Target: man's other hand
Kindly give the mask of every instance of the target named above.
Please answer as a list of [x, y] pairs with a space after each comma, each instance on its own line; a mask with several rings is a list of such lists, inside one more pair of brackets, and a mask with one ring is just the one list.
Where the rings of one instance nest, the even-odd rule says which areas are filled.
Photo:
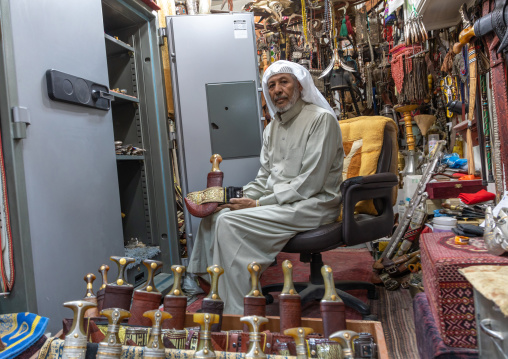
[[225, 204], [221, 206], [218, 207], [223, 208], [229, 208], [233, 211], [234, 210], [244, 209], [249, 208], [256, 207], [256, 200], [244, 197], [242, 198], [233, 198], [231, 199], [229, 204]]

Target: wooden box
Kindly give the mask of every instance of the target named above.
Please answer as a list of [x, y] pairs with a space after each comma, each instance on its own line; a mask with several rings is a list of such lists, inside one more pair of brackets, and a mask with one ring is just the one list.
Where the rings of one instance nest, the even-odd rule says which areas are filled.
[[[376, 321], [348, 320], [346, 322], [347, 329], [358, 333], [363, 332], [369, 332], [373, 337], [377, 345], [378, 353], [378, 359], [388, 359], [389, 357], [385, 339], [381, 322]], [[241, 315], [224, 315], [222, 322], [222, 331], [237, 330], [243, 330], [243, 323], [240, 322]], [[322, 320], [319, 318], [302, 318], [301, 325], [303, 327], [309, 327], [314, 329], [316, 333], [323, 334]], [[261, 330], [268, 330], [272, 332], [278, 332], [280, 327], [280, 319], [276, 316], [266, 316], [270, 320]], [[193, 313], [186, 313], [185, 327], [192, 327], [197, 325], [193, 321]]]
[[429, 199], [436, 199], [457, 198], [460, 193], [475, 193], [483, 189], [486, 190], [486, 187], [482, 185], [482, 180], [476, 180], [460, 181], [456, 181], [434, 182], [428, 183], [426, 187], [426, 191], [429, 195]]

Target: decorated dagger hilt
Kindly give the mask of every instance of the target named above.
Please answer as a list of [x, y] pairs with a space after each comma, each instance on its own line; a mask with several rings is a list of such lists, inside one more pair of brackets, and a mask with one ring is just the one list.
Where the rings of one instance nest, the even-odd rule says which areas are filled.
[[185, 313], [187, 305], [187, 297], [183, 293], [181, 288], [182, 278], [185, 272], [185, 266], [179, 265], [172, 265], [171, 269], [173, 272], [174, 280], [173, 287], [165, 297], [164, 300], [164, 310], [172, 315], [171, 320], [166, 320], [163, 324], [163, 329], [174, 329], [181, 330], [184, 328], [185, 318]]
[[203, 299], [202, 306], [202, 312], [207, 313], [215, 314], [219, 315], [219, 319], [218, 323], [211, 326], [211, 332], [220, 332], [222, 328], [222, 316], [224, 309], [224, 303], [220, 297], [218, 291], [218, 287], [219, 277], [224, 273], [224, 269], [218, 265], [212, 265], [207, 268], [207, 272], [210, 274], [211, 282], [210, 290], [207, 296]]
[[119, 337], [120, 324], [123, 320], [127, 318], [131, 315], [128, 311], [118, 308], [112, 308], [101, 311], [100, 314], [108, 319], [108, 330], [103, 341], [99, 343], [99, 347], [97, 353], [97, 359], [101, 359], [120, 358], [122, 354], [122, 343]]
[[135, 262], [135, 259], [127, 257], [111, 256], [110, 259], [116, 263], [118, 267], [118, 276], [115, 282], [110, 284], [111, 285], [126, 286], [133, 286], [127, 282], [125, 278], [125, 271], [128, 264]]
[[221, 299], [218, 292], [218, 285], [219, 277], [224, 273], [224, 269], [218, 265], [212, 265], [207, 268], [207, 272], [210, 274], [211, 282], [210, 290], [207, 296], [206, 295], [206, 299], [211, 300], [216, 300], [220, 301]]
[[156, 271], [164, 265], [161, 261], [145, 259], [143, 263], [147, 269], [148, 275], [147, 281], [146, 282], [141, 288], [136, 291], [139, 291], [154, 292], [159, 293], [154, 283], [154, 276]]
[[121, 308], [125, 310], [130, 310], [134, 287], [125, 280], [125, 271], [128, 264], [135, 262], [133, 258], [115, 256], [111, 256], [110, 259], [116, 263], [118, 267], [118, 276], [115, 282], [107, 284], [104, 290], [104, 298], [102, 302], [102, 309], [117, 308]]
[[263, 297], [261, 288], [260, 283], [261, 267], [257, 262], [253, 262], [249, 264], [247, 268], [250, 273], [251, 279], [251, 288], [250, 292], [245, 296], [248, 297]]
[[[263, 317], [267, 316], [266, 315], [266, 299], [262, 293], [262, 290], [260, 284], [261, 265], [256, 262], [251, 262], [247, 267], [251, 277], [251, 289], [248, 294], [244, 298], [244, 316], [251, 316], [255, 315]], [[248, 333], [248, 329], [247, 325], [244, 325], [243, 331]]]
[[282, 262], [282, 267], [284, 278], [283, 288], [279, 296], [280, 326], [280, 333], [287, 329], [301, 326], [301, 299], [294, 286], [293, 281], [293, 266], [290, 260], [286, 260]]
[[109, 266], [105, 264], [104, 264], [99, 267], [98, 271], [101, 275], [102, 279], [102, 284], [100, 288], [97, 292], [97, 308], [98, 312], [102, 311], [104, 298], [105, 294], [105, 289], [107, 285], [107, 273], [109, 270]]
[[217, 323], [218, 323], [219, 317], [217, 314], [205, 313], [195, 313], [193, 317], [194, 322], [200, 324], [201, 328], [199, 335], [199, 339], [196, 351], [194, 354], [194, 358], [199, 359], [205, 359], [216, 358], [216, 355], [213, 349], [211, 341], [211, 325]]
[[213, 154], [210, 159], [210, 163], [212, 163], [212, 168], [210, 172], [221, 172], [219, 165], [222, 161], [222, 157], [218, 154]]
[[343, 330], [338, 332], [333, 333], [329, 338], [337, 342], [341, 345], [342, 349], [343, 357], [345, 359], [354, 359], [353, 346], [353, 342], [354, 338], [358, 337], [358, 333], [348, 330]]
[[72, 301], [70, 302], [64, 302], [64, 307], [70, 308], [73, 312], [73, 322], [71, 327], [65, 338], [63, 353], [63, 359], [84, 359], [86, 355], [87, 343], [87, 336], [83, 324], [85, 311], [97, 305], [86, 301]]
[[84, 316], [87, 317], [97, 317], [99, 312], [98, 313], [97, 307], [98, 301], [96, 296], [93, 292], [93, 283], [96, 278], [96, 276], [92, 273], [87, 273], [89, 274], [85, 275], [84, 280], [87, 284], [85, 297], [84, 298], [85, 301], [96, 304], [96, 306], [91, 308], [86, 311]]
[[172, 288], [168, 294], [168, 295], [173, 296], [184, 296], [184, 295], [181, 288], [182, 278], [186, 271], [185, 266], [181, 265], [173, 265], [172, 264], [171, 269], [173, 271], [174, 277], [174, 283]]
[[333, 333], [339, 330], [342, 330], [346, 328], [345, 312], [345, 306], [342, 300], [336, 291], [335, 284], [333, 276], [333, 272], [330, 266], [324, 265], [321, 269], [321, 273], [324, 281], [325, 289], [325, 293], [320, 303], [321, 317], [322, 315], [324, 333], [325, 337], [329, 337]]
[[147, 344], [144, 349], [143, 356], [144, 358], [157, 359], [165, 359], [165, 348], [161, 337], [162, 329], [162, 322], [167, 319], [171, 318], [170, 314], [164, 311], [162, 311], [158, 310], [152, 310], [144, 313], [143, 316], [150, 319], [152, 322], [152, 327], [150, 331], [150, 336], [148, 340]]
[[246, 354], [246, 359], [255, 359], [266, 358], [266, 354], [264, 353], [260, 343], [261, 336], [260, 333], [260, 326], [268, 322], [268, 318], [257, 316], [247, 316], [245, 317], [241, 317], [240, 320], [241, 322], [246, 323], [249, 328], [249, 347]]
[[294, 340], [296, 345], [296, 349], [297, 359], [307, 359], [307, 349], [305, 340], [306, 336], [314, 331], [312, 328], [306, 327], [299, 327], [295, 328], [291, 328], [284, 331], [284, 335], [291, 336]]
[[87, 284], [85, 298], [87, 298], [96, 297], [94, 293], [93, 292], [93, 283], [96, 278], [96, 276], [92, 273], [87, 273], [89, 274], [85, 275], [84, 280]]
[[102, 265], [101, 265], [98, 271], [101, 274], [102, 278], [102, 284], [100, 288], [100, 290], [106, 289], [105, 288], [107, 284], [107, 274], [109, 270], [110, 269], [108, 265], [104, 264]]

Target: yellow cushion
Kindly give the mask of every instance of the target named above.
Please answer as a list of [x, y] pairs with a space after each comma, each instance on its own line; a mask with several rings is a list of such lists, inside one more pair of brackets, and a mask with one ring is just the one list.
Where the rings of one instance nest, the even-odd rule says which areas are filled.
[[[363, 116], [340, 121], [339, 122], [341, 130], [344, 150], [343, 180], [353, 177], [360, 176], [368, 176], [376, 173], [378, 161], [383, 144], [384, 132], [386, 130], [392, 133], [392, 138], [396, 139], [397, 128], [395, 123], [392, 119], [381, 116]], [[355, 212], [359, 213], [378, 215], [372, 200], [367, 200], [358, 202], [355, 208]], [[396, 173], [397, 169], [397, 161], [398, 145], [396, 140], [393, 140], [392, 157], [390, 172]]]

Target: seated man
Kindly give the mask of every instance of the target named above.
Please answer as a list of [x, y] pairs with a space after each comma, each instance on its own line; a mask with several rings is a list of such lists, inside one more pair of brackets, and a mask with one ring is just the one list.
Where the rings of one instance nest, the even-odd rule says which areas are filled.
[[231, 204], [222, 205], [214, 214], [203, 219], [196, 236], [187, 272], [204, 276], [208, 266], [215, 264], [222, 266], [225, 272], [219, 281], [219, 293], [225, 304], [224, 312], [228, 314], [243, 314], [243, 298], [250, 290], [250, 276], [246, 266], [255, 260], [265, 271], [289, 240], [298, 233], [313, 229], [337, 219], [340, 200], [339, 187], [342, 181], [343, 151], [340, 127], [332, 109], [314, 84], [310, 73], [300, 65], [286, 61], [277, 61], [265, 71], [262, 81], [264, 95], [273, 120], [264, 131], [260, 158], [261, 166], [255, 180], [244, 186], [244, 198], [231, 199]]

